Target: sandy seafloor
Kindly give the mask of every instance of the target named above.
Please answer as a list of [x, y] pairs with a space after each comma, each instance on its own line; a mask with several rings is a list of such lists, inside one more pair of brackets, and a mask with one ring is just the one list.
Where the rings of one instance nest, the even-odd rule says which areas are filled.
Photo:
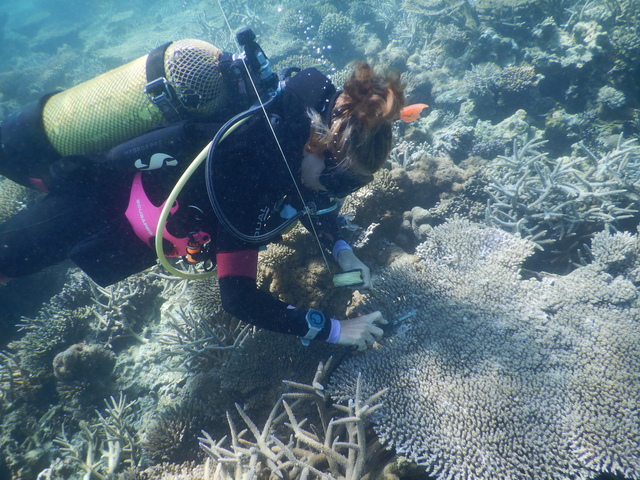
[[[312, 238], [297, 229], [261, 255], [259, 285], [293, 305], [316, 307], [341, 318], [376, 306], [393, 322], [379, 348], [357, 356], [342, 348], [315, 345], [305, 350], [297, 339], [250, 330], [222, 313], [214, 281], [181, 281], [156, 267], [106, 290], [97, 288], [69, 262], [0, 287], [0, 479], [302, 478], [481, 479], [640, 478], [640, 266], [637, 227], [640, 198], [640, 3], [636, 0], [413, 0], [243, 2], [222, 0], [231, 30], [251, 26], [276, 71], [292, 66], [317, 66], [340, 86], [353, 59], [401, 72], [409, 102], [430, 105], [417, 122], [395, 124], [396, 147], [374, 183], [345, 202], [344, 211], [358, 228], [349, 234], [355, 249], [375, 275], [371, 293], [334, 289]], [[196, 37], [231, 52], [239, 51], [215, 1], [6, 1], [0, 4], [0, 121], [48, 93], [69, 88], [144, 55], [167, 41]], [[0, 220], [5, 220], [38, 199], [37, 194], [2, 178], [0, 185]], [[379, 411], [368, 411], [363, 398], [388, 387]], [[280, 396], [285, 391], [299, 392], [300, 401], [287, 417]], [[229, 417], [237, 433], [247, 427], [256, 430], [216, 443], [229, 433]], [[327, 372], [315, 372], [331, 355], [334, 360]], [[265, 425], [272, 405], [280, 415]], [[343, 419], [327, 430], [328, 418]], [[331, 408], [340, 400], [348, 412]], [[354, 386], [361, 370], [362, 392]]]

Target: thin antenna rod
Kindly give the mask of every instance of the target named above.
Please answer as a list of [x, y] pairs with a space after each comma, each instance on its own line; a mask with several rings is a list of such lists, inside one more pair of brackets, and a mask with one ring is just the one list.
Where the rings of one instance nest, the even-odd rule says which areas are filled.
[[[281, 155], [284, 161], [307, 216], [309, 220], [310, 225], [328, 271], [331, 272], [331, 269], [311, 216], [310, 210], [307, 206], [295, 176], [288, 161], [271, 122], [269, 121], [269, 117], [252, 76], [246, 61], [243, 58], [241, 59], [257, 99], [260, 105], [268, 125], [275, 140]], [[231, 35], [234, 36], [234, 34], [220, 0], [217, 0], [217, 2], [224, 20]]]

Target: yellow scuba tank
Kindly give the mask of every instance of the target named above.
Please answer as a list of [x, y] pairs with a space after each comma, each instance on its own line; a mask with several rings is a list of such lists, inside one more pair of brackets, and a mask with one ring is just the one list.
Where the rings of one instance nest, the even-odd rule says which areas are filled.
[[49, 97], [42, 106], [42, 122], [45, 134], [50, 144], [60, 155], [83, 154], [104, 151], [129, 139], [133, 138], [162, 123], [181, 120], [191, 115], [207, 115], [215, 112], [227, 102], [227, 92], [219, 66], [220, 49], [206, 42], [192, 39], [185, 39], [162, 46], [147, 55], [83, 83]]

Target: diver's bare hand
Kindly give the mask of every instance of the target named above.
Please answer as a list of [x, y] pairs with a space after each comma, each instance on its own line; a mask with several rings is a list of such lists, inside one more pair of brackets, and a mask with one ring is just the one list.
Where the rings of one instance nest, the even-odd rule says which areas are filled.
[[340, 336], [337, 343], [340, 345], [356, 346], [359, 351], [365, 350], [373, 345], [376, 341], [381, 339], [383, 335], [383, 330], [375, 324], [387, 324], [380, 311], [376, 311], [371, 313], [354, 318], [340, 321], [341, 327]]
[[355, 270], [360, 270], [361, 274], [362, 282], [356, 289], [367, 289], [371, 288], [371, 278], [370, 269], [361, 261], [357, 257], [351, 249], [344, 249], [338, 253], [338, 262], [343, 272]]

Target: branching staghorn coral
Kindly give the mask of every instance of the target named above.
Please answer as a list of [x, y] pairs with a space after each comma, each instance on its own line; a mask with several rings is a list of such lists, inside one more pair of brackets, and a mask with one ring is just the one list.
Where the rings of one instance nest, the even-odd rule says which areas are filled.
[[435, 228], [417, 251], [419, 262], [399, 261], [374, 278], [372, 295], [361, 308], [364, 312], [380, 308], [393, 327], [381, 347], [345, 361], [332, 375], [329, 392], [338, 397], [352, 395], [357, 387], [353, 378], [362, 371], [362, 389], [365, 397], [384, 386], [389, 388], [382, 406], [371, 417], [380, 440], [422, 465], [437, 478], [452, 480], [485, 480], [500, 478], [588, 479], [605, 472], [636, 478], [640, 475], [640, 420], [636, 412], [640, 399], [640, 304], [637, 285], [640, 271], [637, 235], [599, 233], [593, 241], [594, 262], [563, 277], [522, 280], [518, 272], [522, 262], [533, 250], [532, 243], [501, 231], [456, 219]]
[[0, 351], [0, 410], [12, 405], [20, 391], [26, 388], [29, 384], [28, 377], [28, 373], [21, 369], [19, 364], [11, 353]]
[[144, 274], [138, 274], [107, 288], [102, 288], [93, 283], [80, 271], [71, 270], [70, 278], [61, 292], [45, 303], [34, 319], [22, 318], [18, 329], [26, 332], [20, 339], [11, 343], [8, 347], [15, 352], [21, 366], [35, 375], [40, 375], [50, 370], [52, 360], [55, 355], [69, 346], [82, 340], [89, 329], [102, 342], [108, 344], [122, 338], [133, 338], [142, 343], [146, 343], [145, 332], [138, 333], [134, 330], [144, 318], [150, 305], [153, 306], [157, 294], [161, 289], [160, 283], [146, 278]]
[[241, 345], [253, 327], [243, 323], [231, 317], [227, 318], [228, 322], [218, 323], [212, 318], [206, 319], [191, 310], [178, 307], [175, 311], [167, 313], [172, 319], [168, 324], [172, 331], [167, 333], [159, 334], [159, 342], [168, 347], [167, 355], [178, 354], [184, 358], [184, 363], [193, 368], [223, 364], [227, 359], [230, 351]]
[[146, 343], [145, 332], [138, 333], [134, 329], [138, 314], [136, 305], [146, 297], [150, 300], [157, 293], [149, 284], [137, 276], [104, 288], [92, 283], [94, 294], [92, 300], [94, 304], [92, 311], [98, 321], [98, 330], [105, 332], [109, 337], [108, 342], [125, 337], [133, 338], [141, 343]]
[[152, 278], [158, 279], [162, 286], [162, 291], [160, 296], [164, 298], [168, 298], [173, 296], [179, 298], [183, 296], [187, 291], [190, 283], [189, 279], [185, 279], [164, 273], [160, 269], [159, 265], [151, 268], [147, 271], [147, 275]]
[[[335, 417], [336, 411], [328, 406], [329, 399], [322, 382], [330, 368], [331, 358], [326, 364], [320, 363], [312, 382], [308, 385], [294, 382], [285, 382], [294, 391], [286, 394], [274, 405], [262, 429], [255, 424], [240, 406], [236, 404], [237, 411], [248, 428], [239, 433], [231, 416], [227, 414], [231, 434], [230, 445], [226, 446], [227, 436], [217, 442], [204, 431], [204, 437], [200, 439], [202, 447], [213, 462], [213, 476], [213, 480], [268, 478], [310, 478], [358, 480], [365, 474], [367, 463], [379, 449], [377, 442], [369, 443], [366, 428], [370, 415], [380, 407], [379, 399], [384, 393], [384, 389], [364, 400], [358, 387], [353, 397], [348, 400], [347, 405], [333, 405], [345, 415], [341, 417]], [[295, 411], [305, 405], [315, 405], [320, 425], [307, 425], [308, 419], [301, 420]], [[253, 441], [244, 436], [249, 432], [253, 435]]]
[[62, 435], [53, 441], [59, 446], [61, 451], [69, 461], [74, 463], [85, 472], [83, 480], [91, 480], [95, 478], [102, 480], [106, 477], [97, 471], [102, 468], [104, 462], [102, 458], [97, 459], [97, 453], [98, 443], [96, 431], [92, 430], [86, 421], [81, 421], [79, 425], [81, 432], [80, 436], [83, 441], [84, 446], [80, 448], [74, 446], [67, 437], [63, 428]]
[[64, 306], [51, 303], [44, 306], [39, 315], [32, 319], [23, 317], [17, 327], [21, 331], [26, 332], [23, 337], [9, 344], [9, 350], [14, 353], [15, 360], [22, 370], [29, 372], [29, 376], [33, 379], [44, 377], [52, 373], [52, 362], [55, 355], [80, 339], [88, 324], [91, 313], [84, 308], [71, 309]]
[[458, 1], [444, 0], [403, 0], [403, 9], [409, 12], [416, 13], [427, 17], [446, 18], [453, 18], [464, 21], [470, 27], [477, 27], [477, 16], [473, 8], [469, 3], [476, 3], [465, 0]]
[[515, 141], [511, 157], [500, 156], [489, 169], [490, 184], [488, 190], [490, 197], [486, 211], [486, 223], [512, 233], [518, 233], [542, 246], [549, 246], [552, 250], [564, 250], [560, 246], [561, 242], [572, 245], [584, 243], [593, 233], [602, 229], [604, 225], [613, 225], [638, 213], [638, 201], [640, 197], [640, 147], [635, 140], [624, 141], [620, 136], [616, 149], [599, 158], [582, 145], [588, 158], [560, 159], [550, 159], [540, 150], [546, 141], [539, 139], [531, 139], [520, 146]]
[[[62, 435], [54, 440], [65, 457], [85, 472], [84, 480], [96, 479], [101, 480], [127, 466], [136, 466], [139, 459], [137, 431], [133, 425], [133, 413], [132, 409], [135, 402], [127, 402], [126, 396], [121, 393], [117, 401], [113, 396], [106, 402], [105, 415], [97, 410], [98, 422], [94, 426], [85, 421], [79, 421], [80, 430], [75, 441], [70, 440], [63, 429]], [[81, 443], [80, 447], [76, 446], [77, 440]]]

